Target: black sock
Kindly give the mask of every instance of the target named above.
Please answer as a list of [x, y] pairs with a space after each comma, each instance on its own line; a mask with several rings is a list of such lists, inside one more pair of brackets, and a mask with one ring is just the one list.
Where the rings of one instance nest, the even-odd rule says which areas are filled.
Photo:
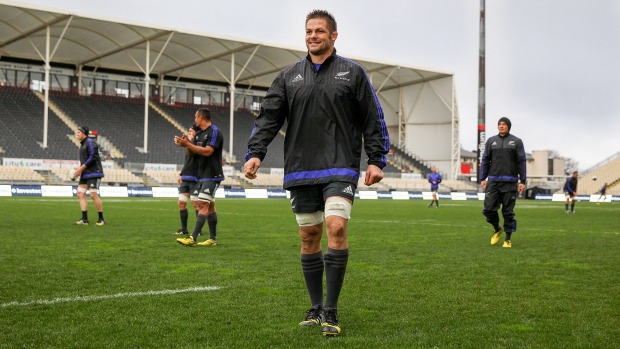
[[98, 212], [98, 216], [99, 220], [104, 220], [103, 216], [103, 212], [101, 211], [102, 212]]
[[88, 221], [88, 212], [86, 211], [82, 211], [82, 220], [84, 221]]
[[435, 203], [436, 203], [436, 207], [440, 206], [439, 205], [438, 200], [436, 200]]
[[328, 248], [327, 253], [324, 255], [327, 293], [326, 296], [325, 308], [337, 308], [338, 300], [343, 284], [349, 255], [349, 250], [337, 250]]
[[197, 241], [198, 236], [201, 232], [204, 225], [207, 219], [207, 217], [205, 215], [199, 214], [196, 219], [196, 223], [192, 235], [194, 239], [194, 241]]
[[188, 212], [188, 210], [187, 209], [183, 209], [178, 212], [180, 212], [181, 228], [183, 231], [187, 230]]
[[505, 240], [509, 241], [510, 239], [511, 241], [511, 236], [512, 232], [506, 232], [506, 235]]
[[323, 301], [323, 280], [324, 264], [322, 251], [312, 254], [301, 254], [301, 263], [305, 281], [312, 305], [322, 305]]
[[568, 211], [568, 204], [565, 204], [565, 211]]
[[216, 233], [217, 220], [218, 222], [217, 212], [213, 212], [215, 213], [208, 214], [207, 217], [207, 221], [209, 229], [210, 235], [210, 239], [216, 240], [217, 232]]
[[575, 202], [574, 204], [574, 201], [571, 205], [571, 211], [574, 211]]

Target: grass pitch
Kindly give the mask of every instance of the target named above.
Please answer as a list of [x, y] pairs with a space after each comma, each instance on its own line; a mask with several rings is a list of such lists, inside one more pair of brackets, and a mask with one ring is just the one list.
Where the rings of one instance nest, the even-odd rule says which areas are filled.
[[[339, 317], [344, 333], [338, 338], [322, 338], [319, 327], [303, 328], [297, 326], [309, 305], [300, 265], [297, 226], [286, 199], [218, 199], [218, 247], [185, 247], [176, 243], [174, 233], [180, 224], [175, 199], [133, 198], [103, 198], [107, 226], [72, 226], [80, 217], [77, 199], [10, 197], [0, 199], [0, 348], [416, 348], [617, 348], [620, 336], [620, 204], [577, 203], [576, 214], [564, 214], [563, 203], [519, 201], [516, 208], [518, 232], [513, 235], [513, 249], [489, 245], [491, 229], [481, 214], [482, 202], [441, 200], [439, 209], [426, 208], [426, 201], [356, 200], [349, 228], [351, 255], [339, 306]], [[97, 219], [93, 204], [89, 202], [91, 223]]]

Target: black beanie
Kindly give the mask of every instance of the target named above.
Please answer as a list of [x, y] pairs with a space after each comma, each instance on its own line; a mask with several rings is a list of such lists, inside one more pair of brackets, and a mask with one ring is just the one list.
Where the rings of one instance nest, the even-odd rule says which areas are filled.
[[80, 126], [79, 128], [78, 126], [78, 131], [82, 132], [83, 133], [88, 136], [89, 134], [89, 128], [85, 126]]
[[503, 117], [498, 120], [498, 126], [500, 122], [504, 122], [508, 127], [509, 131], [511, 128], [511, 123], [510, 119], [507, 118], [507, 117]]

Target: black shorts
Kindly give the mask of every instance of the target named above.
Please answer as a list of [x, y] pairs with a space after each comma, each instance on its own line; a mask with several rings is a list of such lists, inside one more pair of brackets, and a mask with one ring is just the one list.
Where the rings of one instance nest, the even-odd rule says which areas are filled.
[[572, 193], [567, 191], [564, 192], [566, 197], [574, 198], [575, 197], [575, 193], [573, 191]]
[[333, 183], [295, 187], [290, 189], [291, 199], [291, 206], [294, 213], [311, 213], [319, 211], [324, 211], [327, 198], [336, 196], [343, 197], [349, 200], [353, 203], [355, 196], [356, 185], [346, 182], [331, 182]]
[[101, 178], [92, 178], [84, 179], [80, 178], [79, 185], [87, 185], [89, 189], [99, 189], [101, 181]]
[[202, 181], [198, 182], [196, 186], [198, 194], [198, 200], [208, 202], [214, 201], [215, 196], [216, 192], [220, 185], [220, 181]]
[[189, 181], [183, 180], [178, 188], [179, 195], [180, 194], [189, 193], [193, 193], [197, 188], [197, 182], [193, 181]]

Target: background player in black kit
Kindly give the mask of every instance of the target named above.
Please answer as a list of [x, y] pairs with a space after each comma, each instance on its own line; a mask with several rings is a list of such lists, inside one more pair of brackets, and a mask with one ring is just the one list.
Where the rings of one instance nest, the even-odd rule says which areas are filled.
[[99, 188], [101, 179], [104, 175], [103, 169], [99, 152], [99, 146], [89, 135], [90, 132], [87, 126], [80, 126], [76, 132], [76, 137], [81, 143], [79, 152], [80, 162], [80, 166], [73, 174], [73, 178], [79, 178], [79, 182], [77, 190], [77, 194], [83, 217], [74, 224], [79, 225], [88, 225], [89, 223], [87, 208], [88, 208], [88, 201], [85, 194], [88, 190], [98, 213], [98, 219], [95, 225], [102, 226], [105, 224], [103, 213], [103, 205], [99, 193]]
[[[574, 171], [571, 177], [568, 177], [563, 188], [564, 193], [566, 198], [565, 205], [565, 213], [575, 213], [575, 201], [577, 193], [578, 175], [578, 171]], [[569, 203], [570, 205], [570, 212], [569, 209]]]
[[[198, 207], [197, 184], [195, 160], [195, 154], [185, 147], [185, 158], [184, 165], [177, 180], [179, 194], [178, 199], [178, 205], [181, 224], [181, 228], [176, 231], [176, 235], [181, 235], [188, 234], [187, 225], [189, 215], [187, 208], [187, 204], [190, 200], [195, 210], [196, 216], [198, 215]], [[188, 138], [194, 145], [197, 126], [193, 125], [188, 131]]]
[[[194, 230], [191, 236], [184, 238], [178, 238], [177, 242], [186, 246], [192, 247], [197, 245], [214, 247], [217, 246], [217, 235], [216, 228], [218, 219], [215, 207], [215, 201], [214, 197], [220, 183], [224, 178], [222, 166], [222, 149], [224, 140], [221, 132], [211, 121], [211, 114], [209, 110], [202, 108], [197, 111], [195, 115], [195, 123], [198, 127], [194, 144], [190, 141], [188, 136], [184, 134], [182, 137], [175, 136], [174, 143], [188, 149], [196, 155], [196, 174], [198, 185], [198, 199], [197, 203], [198, 207], [198, 213]], [[197, 243], [197, 239], [205, 223], [208, 223], [210, 234], [209, 239], [201, 243]]]

